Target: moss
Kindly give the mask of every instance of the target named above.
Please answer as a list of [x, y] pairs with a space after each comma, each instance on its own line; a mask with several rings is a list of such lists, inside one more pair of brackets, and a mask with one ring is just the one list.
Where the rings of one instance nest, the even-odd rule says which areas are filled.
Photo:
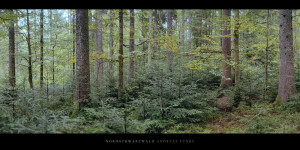
[[282, 98], [278, 95], [277, 96], [275, 100], [275, 104], [283, 104], [284, 103]]
[[71, 118], [72, 118], [76, 117], [79, 111], [79, 103], [78, 102], [74, 102], [72, 112]]

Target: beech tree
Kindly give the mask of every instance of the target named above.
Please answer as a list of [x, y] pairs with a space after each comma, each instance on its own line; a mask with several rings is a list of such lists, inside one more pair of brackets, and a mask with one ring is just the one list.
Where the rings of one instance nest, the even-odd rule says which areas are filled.
[[223, 17], [223, 24], [222, 29], [223, 27], [222, 38], [222, 49], [224, 57], [223, 63], [223, 71], [222, 78], [220, 86], [221, 88], [228, 87], [232, 86], [231, 73], [231, 66], [229, 65], [231, 58], [231, 47], [230, 26], [230, 22], [231, 10], [229, 9], [223, 9], [222, 13]]
[[279, 11], [279, 21], [280, 19], [279, 26], [280, 52], [280, 58], [279, 75], [279, 79], [278, 92], [277, 101], [285, 102], [286, 103], [287, 102], [289, 97], [294, 94], [296, 93], [295, 80], [294, 66], [293, 41], [292, 19], [292, 10], [290, 9], [283, 9]]

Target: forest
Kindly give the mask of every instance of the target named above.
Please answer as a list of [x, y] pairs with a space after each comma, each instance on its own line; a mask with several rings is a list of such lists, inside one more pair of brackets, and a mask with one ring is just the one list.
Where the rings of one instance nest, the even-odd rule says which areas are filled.
[[300, 52], [298, 36], [299, 20], [297, 9], [0, 9], [0, 133], [21, 134], [25, 133], [52, 134], [76, 133], [125, 134], [168, 134], [191, 133], [195, 134], [210, 133], [300, 133]]

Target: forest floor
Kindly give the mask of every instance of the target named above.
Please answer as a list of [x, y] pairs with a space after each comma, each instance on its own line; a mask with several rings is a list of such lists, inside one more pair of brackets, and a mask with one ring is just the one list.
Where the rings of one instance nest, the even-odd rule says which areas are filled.
[[185, 124], [181, 124], [180, 127], [174, 127], [172, 128], [178, 132], [176, 133], [214, 133], [219, 134], [226, 133], [300, 133], [300, 113], [296, 111], [288, 109], [282, 105], [279, 106], [274, 103], [263, 101], [255, 101], [252, 106], [248, 106], [244, 103], [241, 103], [237, 108], [233, 108], [230, 112], [223, 111], [216, 117], [210, 120], [202, 125], [194, 123]]

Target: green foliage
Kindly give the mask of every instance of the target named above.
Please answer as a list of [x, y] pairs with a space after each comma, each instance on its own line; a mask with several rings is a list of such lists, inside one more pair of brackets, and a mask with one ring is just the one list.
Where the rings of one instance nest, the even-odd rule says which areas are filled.
[[[72, 72], [72, 63], [76, 63], [76, 58], [72, 56], [72, 43], [74, 38], [72, 32], [72, 17], [68, 16], [69, 10], [51, 10], [53, 18], [50, 18], [50, 10], [45, 10], [44, 17], [44, 82], [43, 89], [39, 89], [39, 77], [40, 53], [39, 38], [40, 34], [38, 14], [40, 10], [29, 10], [32, 50], [34, 81], [35, 89], [29, 89], [29, 85], [27, 80], [28, 48], [26, 36], [27, 32], [26, 19], [24, 15], [25, 10], [16, 10], [14, 15], [10, 15], [8, 10], [0, 10], [0, 34], [2, 38], [0, 45], [5, 50], [1, 53], [0, 70], [0, 133], [124, 133], [126, 128], [126, 133], [217, 133], [214, 127], [225, 129], [220, 132], [239, 133], [294, 133], [298, 131], [300, 120], [300, 103], [299, 96], [291, 97], [287, 103], [277, 104], [269, 104], [281, 98], [277, 96], [279, 64], [278, 14], [276, 10], [271, 10], [270, 26], [268, 30], [268, 48], [266, 44], [266, 10], [240, 10], [240, 61], [241, 79], [239, 85], [223, 90], [218, 89], [222, 75], [222, 63], [223, 57], [220, 45], [222, 26], [221, 10], [191, 10], [192, 15], [191, 26], [186, 25], [185, 30], [191, 32], [192, 36], [190, 50], [187, 40], [184, 46], [185, 50], [182, 58], [180, 49], [181, 17], [176, 9], [172, 15], [173, 27], [171, 38], [166, 35], [166, 10], [158, 10], [158, 15], [157, 24], [156, 37], [148, 36], [149, 22], [149, 12], [144, 10], [136, 10], [134, 59], [135, 63], [134, 78], [130, 80], [126, 77], [129, 73], [128, 65], [129, 51], [125, 45], [124, 49], [124, 82], [123, 99], [118, 99], [117, 75], [118, 75], [116, 59], [117, 42], [113, 43], [114, 57], [108, 56], [109, 52], [109, 23], [114, 23], [113, 36], [114, 41], [118, 41], [119, 36], [116, 27], [118, 10], [114, 10], [113, 21], [109, 20], [109, 13], [105, 12], [103, 18], [103, 48], [104, 52], [101, 56], [97, 55], [97, 42], [94, 34], [96, 30], [95, 10], [89, 10], [90, 19], [89, 28], [91, 35], [90, 42], [91, 94], [89, 104], [79, 109], [78, 103], [74, 102], [75, 84]], [[9, 22], [5, 19], [18, 20], [16, 39], [16, 55], [17, 96], [14, 98], [12, 89], [8, 85], [8, 48], [7, 27]], [[148, 65], [146, 59], [148, 42], [137, 44], [146, 41], [159, 42], [153, 54], [153, 61]], [[96, 63], [99, 58], [103, 58], [104, 74], [100, 86], [96, 80]], [[228, 107], [231, 111], [219, 110], [216, 106], [216, 101], [224, 96], [229, 102]], [[296, 88], [300, 89], [299, 66], [299, 56], [295, 56]], [[266, 62], [266, 47], [269, 51], [268, 64], [268, 83], [264, 85], [264, 66]], [[170, 50], [173, 54], [173, 69], [169, 72], [167, 61]], [[129, 40], [129, 24], [124, 23], [124, 42]], [[112, 74], [107, 70], [106, 63], [113, 61], [114, 70]], [[229, 63], [233, 68], [236, 64], [232, 59]], [[124, 19], [128, 18], [129, 13], [125, 10]], [[294, 43], [296, 51], [299, 44], [296, 40]], [[295, 24], [298, 28], [299, 24], [295, 20]], [[70, 15], [74, 12], [70, 9]]]
[[287, 102], [283, 104], [283, 108], [281, 109], [285, 110], [288, 110], [292, 112], [300, 112], [300, 100], [299, 95], [300, 97], [299, 93], [297, 94], [296, 94], [290, 97], [289, 98]]

